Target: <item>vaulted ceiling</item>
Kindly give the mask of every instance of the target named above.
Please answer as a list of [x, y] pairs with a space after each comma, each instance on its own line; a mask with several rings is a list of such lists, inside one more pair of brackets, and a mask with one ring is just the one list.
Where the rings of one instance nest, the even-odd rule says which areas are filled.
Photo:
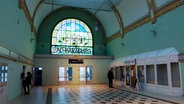
[[110, 11], [108, 12], [112, 11], [111, 6], [112, 5], [118, 6], [119, 5], [121, 0], [84, 0], [86, 1], [82, 0], [45, 0], [44, 3], [45, 4], [51, 5], [55, 5], [63, 7], [65, 6], [74, 7], [82, 8], [88, 10], [93, 13], [95, 13], [99, 11]]
[[[102, 23], [105, 29], [107, 37], [114, 38], [113, 34], [114, 35], [116, 35], [117, 31], [120, 35], [118, 35], [122, 37], [125, 33], [147, 22], [155, 23], [157, 18], [163, 14], [168, 12], [183, 4], [183, 0], [19, 0], [19, 5], [21, 9], [22, 7], [26, 15], [31, 26], [33, 32], [37, 35], [37, 32], [41, 23], [47, 15], [54, 11], [55, 10], [64, 7], [70, 7], [81, 8], [90, 12], [96, 16]], [[108, 25], [109, 24], [113, 25], [113, 27]]]

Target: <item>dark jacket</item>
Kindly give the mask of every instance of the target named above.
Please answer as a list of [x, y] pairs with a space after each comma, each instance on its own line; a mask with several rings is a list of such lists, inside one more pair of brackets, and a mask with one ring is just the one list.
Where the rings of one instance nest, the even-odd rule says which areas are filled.
[[26, 85], [30, 85], [31, 83], [32, 76], [30, 72], [28, 72], [26, 78]]
[[114, 78], [114, 76], [112, 71], [110, 69], [107, 75], [109, 80], [115, 79]]

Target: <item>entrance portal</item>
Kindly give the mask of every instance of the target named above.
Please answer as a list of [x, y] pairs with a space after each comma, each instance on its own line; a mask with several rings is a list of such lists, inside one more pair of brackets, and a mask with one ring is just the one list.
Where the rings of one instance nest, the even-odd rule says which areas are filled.
[[88, 66], [84, 67], [80, 67], [79, 70], [80, 74], [79, 72], [79, 83], [82, 84], [92, 84], [93, 80], [92, 79], [93, 74], [92, 73], [92, 67]]
[[71, 84], [72, 82], [72, 67], [59, 67], [59, 75], [58, 80], [59, 78], [59, 83], [57, 84], [62, 85]]

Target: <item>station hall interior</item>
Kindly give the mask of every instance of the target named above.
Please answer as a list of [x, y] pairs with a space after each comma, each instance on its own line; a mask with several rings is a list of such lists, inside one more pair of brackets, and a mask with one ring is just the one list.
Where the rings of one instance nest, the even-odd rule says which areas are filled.
[[[184, 0], [5, 0], [0, 0], [0, 91], [0, 104], [123, 104], [184, 104], [184, 40]], [[31, 71], [32, 77], [29, 95], [24, 95], [21, 77], [24, 68], [26, 73]], [[110, 69], [113, 73], [113, 88], [109, 88], [107, 74]]]

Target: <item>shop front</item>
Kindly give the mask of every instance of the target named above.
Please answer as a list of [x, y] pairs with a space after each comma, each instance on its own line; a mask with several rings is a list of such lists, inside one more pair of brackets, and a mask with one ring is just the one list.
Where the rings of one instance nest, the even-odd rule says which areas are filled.
[[[134, 55], [116, 59], [111, 63], [111, 67], [125, 66], [126, 68], [126, 86], [130, 86], [133, 87], [134, 78], [136, 78], [139, 86], [141, 81], [142, 85], [141, 87], [140, 85], [138, 89], [149, 91], [166, 94], [170, 95], [181, 96], [182, 96], [183, 91], [182, 90], [182, 77], [180, 63], [178, 57], [179, 52], [176, 49], [172, 48], [165, 48], [167, 49], [163, 49]], [[125, 62], [132, 61], [130, 60], [135, 60], [134, 66], [133, 64], [129, 65]]]

